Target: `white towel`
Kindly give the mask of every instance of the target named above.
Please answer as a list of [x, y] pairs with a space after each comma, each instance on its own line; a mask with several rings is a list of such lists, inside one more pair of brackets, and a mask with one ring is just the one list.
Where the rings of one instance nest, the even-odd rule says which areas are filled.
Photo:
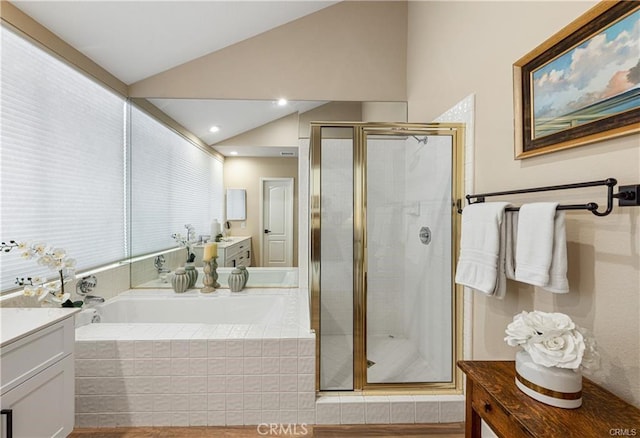
[[548, 291], [556, 293], [569, 293], [569, 285], [567, 277], [567, 253], [566, 236], [565, 215], [563, 211], [556, 212], [555, 220], [554, 243], [553, 250], [552, 261], [549, 273], [549, 282], [543, 288]]
[[467, 206], [463, 209], [460, 254], [456, 271], [456, 283], [469, 287], [499, 299], [505, 296], [506, 280], [504, 274], [505, 233], [504, 220], [504, 210], [508, 203], [504, 202], [493, 202], [491, 203], [478, 203]]
[[564, 214], [556, 211], [557, 203], [535, 203], [523, 205], [520, 209], [517, 226], [517, 240], [515, 254], [515, 280], [541, 287], [556, 293], [565, 293], [569, 291], [568, 282], [566, 278], [567, 263], [566, 250], [566, 238]]
[[506, 237], [505, 242], [505, 274], [507, 279], [515, 280], [515, 268], [516, 270], [515, 258], [517, 241], [518, 219], [518, 212], [513, 212], [505, 216], [505, 233]]

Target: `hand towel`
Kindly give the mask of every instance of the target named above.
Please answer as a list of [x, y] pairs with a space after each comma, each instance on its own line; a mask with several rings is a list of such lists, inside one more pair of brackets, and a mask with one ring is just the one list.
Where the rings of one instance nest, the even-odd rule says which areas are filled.
[[569, 286], [567, 276], [567, 257], [566, 234], [565, 215], [563, 211], [558, 211], [555, 217], [552, 261], [549, 272], [549, 280], [547, 284], [541, 287], [545, 290], [556, 293], [569, 293]]
[[469, 287], [499, 299], [504, 296], [506, 279], [504, 277], [504, 257], [505, 245], [504, 210], [508, 203], [504, 202], [493, 202], [491, 203], [478, 203], [470, 205], [464, 208], [462, 218], [462, 226], [460, 252], [455, 279], [456, 283]]
[[515, 280], [515, 267], [516, 269], [515, 258], [517, 241], [518, 221], [518, 212], [515, 211], [505, 215], [505, 274], [507, 279]]
[[515, 280], [541, 287], [559, 293], [569, 292], [568, 283], [566, 279], [566, 237], [564, 217], [563, 212], [556, 212], [557, 203], [534, 203], [523, 205], [520, 209], [517, 225], [517, 239], [515, 253]]

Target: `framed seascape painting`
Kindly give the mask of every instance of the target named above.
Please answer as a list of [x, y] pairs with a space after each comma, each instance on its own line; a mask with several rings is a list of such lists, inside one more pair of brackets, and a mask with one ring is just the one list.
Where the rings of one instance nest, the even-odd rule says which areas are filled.
[[514, 64], [515, 158], [520, 159], [640, 131], [640, 1], [603, 1], [590, 10]]

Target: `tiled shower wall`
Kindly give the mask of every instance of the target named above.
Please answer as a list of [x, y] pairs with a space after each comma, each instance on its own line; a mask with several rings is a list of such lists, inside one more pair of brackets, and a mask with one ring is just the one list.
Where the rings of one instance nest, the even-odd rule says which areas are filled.
[[[402, 333], [416, 344], [421, 355], [430, 365], [437, 379], [447, 380], [451, 378], [452, 337], [451, 306], [451, 252], [452, 238], [451, 215], [451, 187], [452, 139], [447, 136], [429, 136], [427, 144], [418, 143], [411, 137], [406, 140], [404, 163], [405, 167], [404, 211], [400, 218], [404, 226], [402, 238], [405, 242], [404, 274], [405, 278], [404, 307], [401, 311], [404, 325]], [[419, 234], [422, 227], [428, 227], [431, 232], [431, 241], [426, 245], [420, 241]]]

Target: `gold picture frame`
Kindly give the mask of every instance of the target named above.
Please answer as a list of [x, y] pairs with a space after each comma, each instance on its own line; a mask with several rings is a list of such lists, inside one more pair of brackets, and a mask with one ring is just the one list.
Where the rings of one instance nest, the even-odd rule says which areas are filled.
[[640, 2], [626, 1], [602, 1], [529, 53], [513, 64], [514, 99], [515, 159], [521, 159], [578, 146], [640, 131], [640, 57], [638, 53], [636, 32], [640, 29]]

